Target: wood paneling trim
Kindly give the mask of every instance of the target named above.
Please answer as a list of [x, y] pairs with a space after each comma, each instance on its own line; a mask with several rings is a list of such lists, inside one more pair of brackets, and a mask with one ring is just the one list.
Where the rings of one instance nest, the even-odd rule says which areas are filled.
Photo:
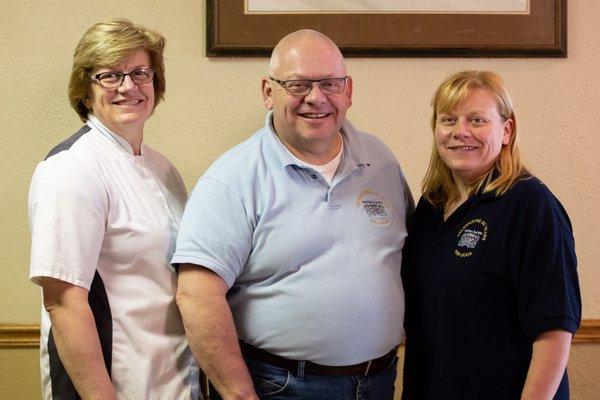
[[40, 334], [40, 328], [38, 324], [0, 324], [0, 348], [34, 348], [39, 346]]
[[600, 319], [589, 319], [587, 320], [582, 320], [581, 325], [574, 338], [573, 343], [600, 343]]
[[[0, 324], [0, 348], [35, 348], [39, 346], [39, 341], [40, 333], [38, 324]], [[600, 343], [600, 319], [589, 319], [582, 321], [580, 328], [576, 334], [573, 343]]]

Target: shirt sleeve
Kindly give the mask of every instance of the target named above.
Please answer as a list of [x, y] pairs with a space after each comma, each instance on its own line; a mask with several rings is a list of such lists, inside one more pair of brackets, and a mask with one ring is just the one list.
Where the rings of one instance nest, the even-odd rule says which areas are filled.
[[89, 165], [66, 155], [59, 154], [38, 165], [32, 179], [29, 195], [29, 221], [31, 237], [30, 279], [39, 286], [42, 277], [50, 277], [82, 287], [89, 290], [97, 267], [99, 255], [105, 231], [107, 208], [107, 195], [98, 173], [93, 171]]
[[244, 268], [250, 253], [252, 245], [253, 230], [243, 203], [237, 195], [222, 183], [213, 178], [203, 177], [199, 181], [187, 203], [180, 227], [175, 253], [171, 262], [175, 268], [180, 263], [190, 263], [207, 268], [216, 273], [231, 287]]
[[581, 316], [581, 302], [578, 278], [576, 268], [577, 264], [574, 241], [571, 231], [561, 224], [555, 222], [547, 225], [543, 228], [532, 230], [522, 244], [523, 251], [521, 255], [518, 284], [518, 295], [519, 319], [527, 337], [532, 341], [542, 332], [560, 329], [575, 333], [579, 325]]
[[403, 189], [405, 198], [406, 212], [405, 218], [406, 226], [407, 230], [409, 230], [412, 224], [415, 211], [415, 204], [413, 196], [407, 181], [401, 169], [398, 167], [400, 170], [400, 176], [401, 182]]

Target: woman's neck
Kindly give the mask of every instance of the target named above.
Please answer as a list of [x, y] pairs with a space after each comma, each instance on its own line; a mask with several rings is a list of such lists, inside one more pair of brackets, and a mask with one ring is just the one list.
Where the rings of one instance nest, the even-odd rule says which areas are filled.
[[455, 185], [455, 189], [456, 189], [458, 193], [458, 197], [451, 201], [447, 201], [444, 207], [444, 221], [448, 219], [448, 217], [462, 205], [468, 198], [467, 185], [461, 180], [455, 177], [454, 181]]
[[141, 144], [143, 140], [143, 133], [144, 125], [134, 124], [125, 124], [118, 126], [106, 122], [102, 120], [96, 116], [94, 116], [101, 124], [111, 132], [116, 135], [128, 142], [131, 147], [132, 151], [134, 155], [141, 155]]
[[143, 133], [140, 131], [135, 132], [125, 131], [113, 131], [127, 141], [130, 145], [132, 149], [134, 155], [141, 155], [141, 145], [143, 138]]

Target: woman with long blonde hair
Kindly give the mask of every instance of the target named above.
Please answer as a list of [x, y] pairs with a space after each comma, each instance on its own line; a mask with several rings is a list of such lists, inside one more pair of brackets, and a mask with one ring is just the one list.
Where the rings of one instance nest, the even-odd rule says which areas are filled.
[[406, 344], [403, 399], [569, 399], [566, 368], [572, 336], [580, 324], [581, 304], [571, 223], [562, 205], [544, 184], [528, 172], [521, 159], [517, 142], [516, 118], [510, 98], [499, 76], [493, 72], [463, 71], [448, 77], [438, 88], [433, 99], [432, 124], [434, 143], [428, 171], [424, 179], [422, 193], [404, 249], [402, 275], [406, 296]]

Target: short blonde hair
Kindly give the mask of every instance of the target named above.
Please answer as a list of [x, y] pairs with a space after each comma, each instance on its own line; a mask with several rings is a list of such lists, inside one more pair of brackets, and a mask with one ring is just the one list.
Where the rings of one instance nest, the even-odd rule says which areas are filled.
[[164, 37], [159, 33], [135, 24], [125, 19], [112, 19], [105, 22], [101, 22], [94, 25], [82, 36], [75, 50], [68, 91], [69, 100], [72, 107], [78, 114], [81, 120], [85, 122], [89, 111], [84, 102], [89, 96], [91, 88], [91, 80], [89, 75], [94, 69], [113, 66], [123, 61], [141, 50], [146, 51], [150, 59], [155, 76], [153, 82], [155, 96], [154, 107], [163, 99], [166, 87], [163, 54], [165, 43]]
[[[499, 75], [490, 71], [463, 71], [454, 74], [445, 79], [436, 91], [432, 100], [433, 112], [431, 120], [432, 131], [435, 131], [436, 123], [439, 114], [449, 112], [465, 99], [471, 90], [479, 88], [484, 89], [495, 99], [498, 111], [504, 122], [510, 118], [513, 122], [512, 133], [508, 144], [502, 146], [500, 153], [493, 166], [489, 171], [475, 181], [470, 183], [467, 188], [468, 196], [479, 191], [486, 193], [493, 191], [498, 195], [504, 194], [520, 178], [529, 173], [521, 160], [519, 148], [517, 142], [517, 123], [510, 97]], [[428, 169], [422, 185], [423, 196], [433, 204], [440, 207], [459, 198], [459, 194], [455, 185], [451, 170], [441, 159], [434, 141]]]

